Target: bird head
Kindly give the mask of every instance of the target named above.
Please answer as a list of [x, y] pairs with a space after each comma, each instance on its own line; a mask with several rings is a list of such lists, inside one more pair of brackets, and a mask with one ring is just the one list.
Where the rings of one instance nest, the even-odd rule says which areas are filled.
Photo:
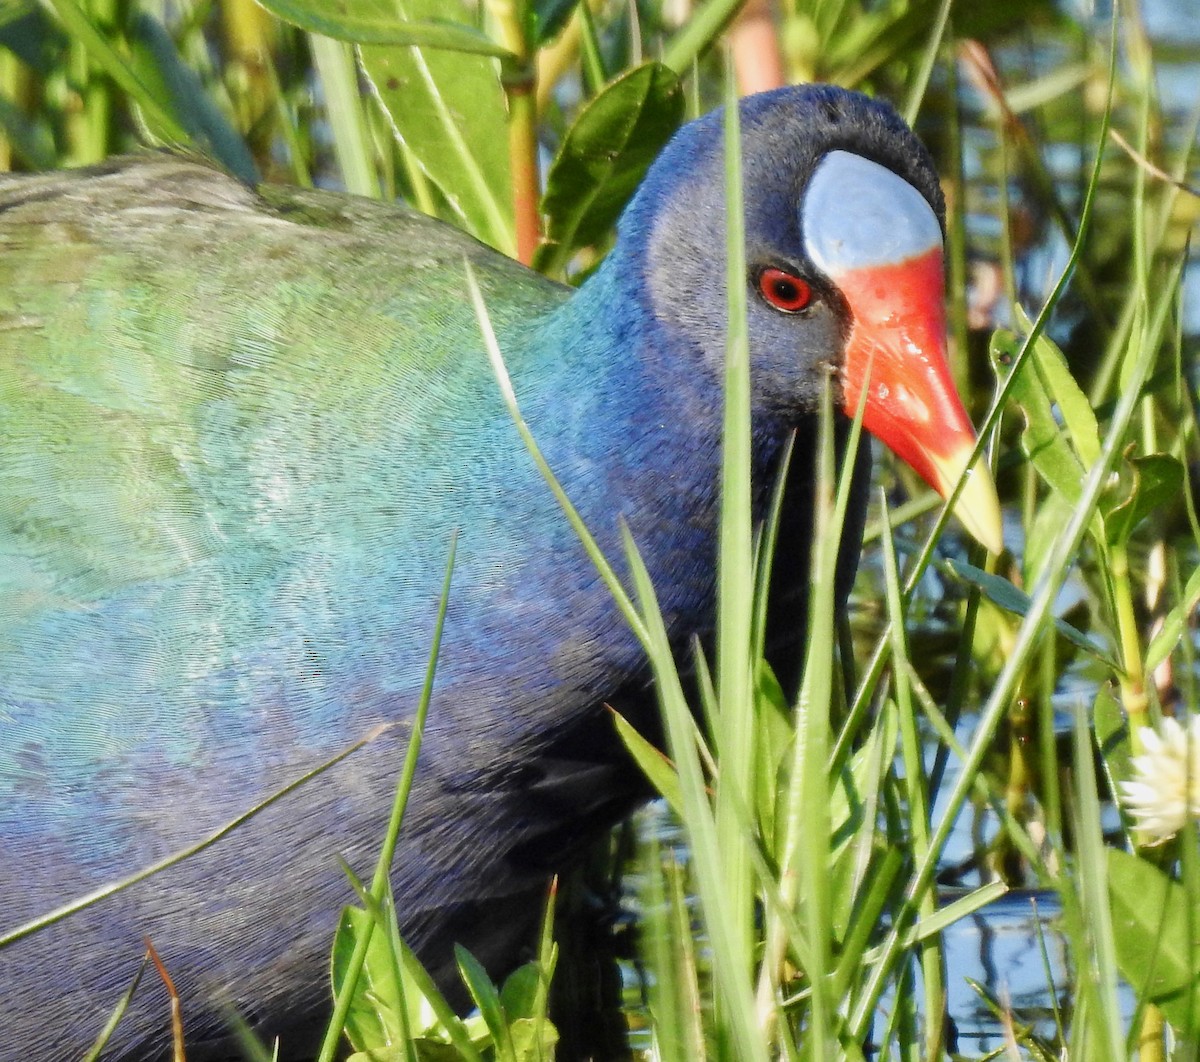
[[[826, 86], [799, 86], [753, 96], [741, 102], [746, 248], [747, 317], [755, 411], [794, 419], [816, 408], [826, 371], [833, 373], [843, 414], [853, 417], [865, 392], [863, 425], [943, 496], [948, 496], [965, 472], [977, 439], [952, 380], [946, 354], [943, 265], [944, 204], [932, 161], [919, 141], [891, 108], [864, 95]], [[625, 246], [641, 264], [640, 285], [656, 321], [699, 352], [714, 373], [723, 363], [726, 339], [725, 188], [722, 112], [717, 111], [684, 127], [656, 162], [621, 224], [617, 253]], [[955, 512], [969, 532], [995, 553], [1001, 548], [1000, 512], [992, 479], [982, 460], [969, 470]]]

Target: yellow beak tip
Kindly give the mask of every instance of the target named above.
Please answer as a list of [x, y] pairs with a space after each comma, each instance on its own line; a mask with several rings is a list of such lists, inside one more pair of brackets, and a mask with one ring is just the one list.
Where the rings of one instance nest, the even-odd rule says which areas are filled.
[[1003, 549], [1002, 519], [997, 496], [990, 476], [985, 476], [983, 489], [974, 489], [982, 477], [974, 473], [964, 486], [955, 506], [954, 514], [966, 530], [993, 554], [999, 554]]
[[[966, 479], [954, 507], [954, 514], [964, 528], [993, 554], [999, 554], [1003, 549], [1002, 515], [993, 479], [982, 457], [966, 475]], [[949, 496], [963, 473], [969, 452], [963, 452], [935, 462], [942, 482], [938, 486], [943, 496]]]

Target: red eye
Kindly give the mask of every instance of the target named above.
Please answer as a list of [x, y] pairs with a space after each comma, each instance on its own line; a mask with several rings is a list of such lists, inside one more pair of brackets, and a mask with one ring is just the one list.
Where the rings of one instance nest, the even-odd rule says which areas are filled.
[[800, 277], [776, 268], [768, 268], [763, 270], [758, 279], [759, 291], [768, 304], [785, 313], [796, 313], [806, 308], [812, 300], [812, 290], [808, 282]]

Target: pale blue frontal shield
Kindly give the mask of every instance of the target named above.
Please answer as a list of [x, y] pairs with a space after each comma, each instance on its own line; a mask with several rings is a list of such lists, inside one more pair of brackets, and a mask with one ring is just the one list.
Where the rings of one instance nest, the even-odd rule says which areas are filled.
[[911, 184], [881, 165], [853, 153], [836, 149], [824, 157], [811, 177], [801, 205], [801, 229], [808, 256], [826, 275], [836, 276], [853, 269], [903, 262], [942, 245], [942, 235], [938, 220], [928, 202]]

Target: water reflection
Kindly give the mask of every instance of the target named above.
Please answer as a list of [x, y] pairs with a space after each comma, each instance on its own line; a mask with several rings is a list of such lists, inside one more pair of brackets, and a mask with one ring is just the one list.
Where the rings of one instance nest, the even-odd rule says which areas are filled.
[[[1072, 976], [1067, 962], [1068, 948], [1058, 926], [1060, 911], [1057, 898], [1052, 892], [1013, 892], [967, 919], [959, 920], [943, 936], [947, 961], [947, 983], [950, 1012], [956, 1025], [958, 1050], [972, 1057], [1002, 1048], [1008, 1035], [1005, 1025], [1011, 1015], [1012, 1029], [1020, 1036], [1026, 1031], [1048, 1045], [1059, 1040], [1059, 1020], [1055, 1013], [1072, 1005]], [[1123, 1009], [1132, 1010], [1132, 1002], [1126, 998]]]

